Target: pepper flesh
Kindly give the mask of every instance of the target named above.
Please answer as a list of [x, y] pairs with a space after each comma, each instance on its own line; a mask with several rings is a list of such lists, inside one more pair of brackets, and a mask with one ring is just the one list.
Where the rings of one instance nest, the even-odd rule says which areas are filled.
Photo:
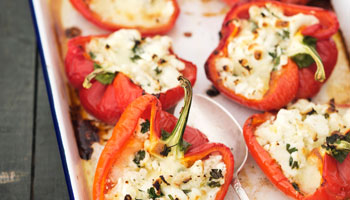
[[124, 28], [129, 29], [135, 29], [139, 30], [142, 34], [143, 36], [160, 34], [164, 34], [171, 30], [175, 23], [178, 16], [180, 12], [180, 9], [178, 4], [176, 0], [171, 0], [172, 5], [174, 9], [174, 10], [168, 22], [167, 23], [152, 27], [140, 26], [131, 26], [119, 24], [114, 23], [106, 21], [103, 20], [103, 17], [92, 11], [89, 7], [88, 1], [80, 0], [70, 0], [71, 3], [75, 8], [78, 11], [88, 20], [99, 27], [107, 30], [114, 31]]
[[245, 140], [250, 153], [253, 157], [259, 166], [272, 183], [285, 194], [295, 199], [319, 200], [338, 199], [345, 199], [350, 197], [350, 156], [349, 154], [343, 163], [339, 163], [332, 157], [327, 154], [324, 155], [322, 159], [323, 164], [322, 169], [322, 185], [312, 194], [305, 196], [298, 192], [293, 186], [283, 172], [280, 166], [262, 146], [258, 142], [255, 135], [255, 131], [258, 126], [275, 116], [275, 114], [269, 113], [264, 113], [262, 114], [256, 114], [247, 119], [244, 125], [243, 130]]
[[[161, 111], [161, 103], [153, 96], [149, 95], [145, 95], [138, 98], [127, 107], [115, 127], [111, 138], [107, 143], [101, 155], [97, 165], [93, 188], [93, 199], [103, 200], [106, 189], [107, 183], [106, 181], [112, 167], [118, 167], [123, 160], [142, 148], [142, 142], [138, 141], [133, 134], [139, 119], [142, 117], [148, 116], [150, 123], [150, 152], [157, 155], [158, 148], [153, 148], [159, 146], [158, 144], [164, 144], [164, 141], [160, 141], [160, 129], [165, 124], [173, 124], [173, 119], [162, 121], [161, 119], [162, 113], [164, 116], [164, 111]], [[226, 166], [226, 170], [225, 181], [216, 196], [215, 200], [223, 200], [232, 179], [234, 166], [233, 160], [233, 156], [229, 148], [221, 144], [213, 143], [208, 143], [206, 139], [200, 140], [196, 139], [192, 144], [193, 148], [188, 151], [188, 153], [178, 157], [185, 166], [190, 166], [197, 160], [204, 159], [209, 155], [213, 153], [218, 153], [222, 155], [222, 159]], [[180, 119], [177, 123], [170, 137], [176, 137], [183, 132], [186, 125], [187, 115], [180, 115]], [[188, 138], [204, 138], [200, 132], [197, 132]], [[177, 150], [177, 148], [172, 147], [170, 154]], [[184, 136], [186, 139], [186, 134], [190, 135], [190, 132], [185, 132]], [[188, 131], [189, 127], [185, 129]]]
[[[68, 79], [72, 86], [79, 90], [80, 101], [83, 106], [90, 114], [103, 121], [110, 124], [115, 124], [118, 119], [125, 108], [130, 103], [135, 99], [143, 94], [142, 88], [131, 81], [127, 76], [122, 73], [118, 73], [111, 84], [105, 85], [93, 79], [91, 82], [91, 87], [87, 89], [83, 87], [84, 80], [94, 69], [94, 63], [93, 61], [85, 50], [85, 45], [95, 37], [106, 37], [109, 35], [103, 35], [101, 36], [95, 36], [79, 37], [72, 39], [68, 42], [68, 49], [65, 60], [65, 69]], [[174, 106], [185, 94], [180, 86], [176, 87], [168, 90], [164, 93], [160, 93], [158, 97], [162, 104], [164, 111]], [[185, 65], [185, 69], [181, 71], [182, 75], [188, 79], [193, 86], [196, 81], [196, 76], [197, 70], [195, 65], [176, 56], [176, 58], [183, 62]], [[170, 53], [174, 54], [171, 50]]]
[[263, 7], [268, 3], [283, 10], [284, 14], [288, 16], [301, 13], [315, 16], [321, 23], [317, 24], [301, 29], [301, 34], [305, 36], [311, 36], [317, 39], [316, 47], [324, 66], [326, 78], [330, 75], [335, 65], [337, 58], [337, 51], [335, 43], [329, 38], [338, 31], [339, 25], [336, 16], [331, 12], [318, 8], [294, 5], [271, 1], [256, 1], [258, 2], [241, 3], [235, 4], [227, 14], [224, 21], [220, 32], [221, 38], [217, 48], [213, 52], [207, 60], [205, 66], [206, 76], [214, 85], [218, 90], [230, 98], [245, 106], [259, 110], [276, 110], [284, 106], [295, 98], [309, 98], [315, 95], [319, 90], [322, 84], [315, 80], [313, 75], [316, 73], [316, 65], [314, 64], [306, 68], [300, 70], [293, 60], [289, 59], [287, 64], [283, 66], [280, 73], [272, 71], [269, 83], [269, 89], [261, 99], [250, 99], [224, 86], [217, 71], [215, 61], [220, 57], [227, 56], [228, 52], [227, 48], [230, 41], [239, 34], [240, 27], [235, 26], [232, 20], [239, 19], [249, 19], [249, 8], [253, 6]]

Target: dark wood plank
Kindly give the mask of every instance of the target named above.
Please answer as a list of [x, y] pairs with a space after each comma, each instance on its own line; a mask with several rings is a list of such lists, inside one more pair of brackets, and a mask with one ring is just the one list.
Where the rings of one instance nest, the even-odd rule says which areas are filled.
[[29, 199], [31, 190], [30, 181], [31, 183], [31, 165], [33, 130], [33, 115], [35, 75], [35, 64], [36, 46], [35, 39], [29, 7], [27, 1], [17, 0], [0, 1], [0, 59], [1, 63], [0, 80], [0, 145], [0, 189], [1, 199]]
[[35, 162], [33, 199], [49, 199], [54, 200], [69, 199], [68, 193], [61, 162], [54, 128], [52, 120], [51, 113], [41, 67], [39, 67], [37, 94], [36, 114], [35, 145]]

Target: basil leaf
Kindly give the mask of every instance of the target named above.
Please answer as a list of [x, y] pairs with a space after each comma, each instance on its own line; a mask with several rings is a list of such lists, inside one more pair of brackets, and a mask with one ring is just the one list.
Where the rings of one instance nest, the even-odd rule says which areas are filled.
[[149, 131], [150, 129], [150, 124], [149, 120], [144, 121], [146, 122], [141, 123], [141, 133], [145, 133]]
[[304, 44], [314, 48], [316, 48], [317, 39], [313, 37], [309, 36], [304, 36], [303, 41]]
[[105, 73], [96, 75], [95, 79], [101, 83], [105, 85], [111, 84], [113, 81], [115, 77], [115, 73], [112, 73], [109, 72]]
[[133, 160], [134, 163], [139, 167], [140, 167], [140, 163], [145, 157], [145, 151], [143, 150], [139, 150], [136, 154]]
[[293, 61], [297, 64], [300, 69], [308, 67], [315, 62], [313, 58], [308, 54], [304, 53], [300, 53], [298, 54], [297, 54], [291, 57]]

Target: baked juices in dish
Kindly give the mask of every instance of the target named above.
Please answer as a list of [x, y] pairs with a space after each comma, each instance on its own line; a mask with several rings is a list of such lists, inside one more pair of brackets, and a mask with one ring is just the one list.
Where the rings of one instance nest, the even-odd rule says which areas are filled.
[[195, 83], [197, 70], [195, 65], [178, 57], [171, 50], [172, 42], [170, 38], [166, 36], [142, 37], [140, 33], [136, 30], [129, 30], [123, 29], [109, 35], [80, 37], [72, 39], [68, 42], [68, 49], [65, 60], [65, 68], [68, 79], [72, 86], [79, 90], [79, 95], [81, 103], [88, 112], [98, 119], [110, 124], [115, 124], [126, 106], [138, 97], [144, 94], [152, 94], [158, 97], [162, 104], [163, 109], [168, 109], [174, 106], [179, 100], [183, 98], [184, 93], [177, 80], [178, 75], [184, 76], [190, 81], [192, 85]]
[[[155, 97], [151, 95], [145, 95], [138, 98], [127, 107], [115, 127], [112, 135], [102, 152], [97, 165], [96, 170], [93, 187], [93, 199], [182, 199], [186, 199], [197, 200], [202, 199], [223, 200], [225, 196], [233, 176], [234, 163], [233, 156], [229, 148], [222, 144], [217, 143], [201, 142], [188, 143], [183, 140], [184, 133], [191, 104], [192, 92], [190, 82], [182, 77], [180, 77], [181, 84], [185, 89], [185, 103], [179, 118], [175, 127], [171, 133], [160, 130], [160, 115], [163, 111], [161, 110], [160, 101]], [[149, 121], [149, 126], [144, 125], [145, 121]]]
[[138, 30], [144, 35], [166, 34], [174, 25], [180, 11], [179, 7], [176, 0], [103, 0], [70, 0], [73, 6], [88, 20], [101, 28], [113, 31], [125, 28]]
[[221, 38], [220, 43], [207, 60], [205, 67], [207, 77], [219, 91], [231, 99], [248, 107], [260, 110], [276, 110], [286, 105], [295, 98], [309, 98], [315, 95], [331, 73], [337, 61], [337, 48], [331, 37], [338, 31], [338, 22], [334, 13], [322, 9], [267, 1], [234, 5], [225, 18], [220, 34]]
[[262, 170], [275, 186], [287, 195], [295, 199], [307, 199], [311, 200], [330, 199], [348, 199], [350, 196], [350, 157], [348, 154], [350, 151], [350, 107], [336, 107], [333, 100], [328, 104], [317, 104], [301, 99], [276, 113], [255, 114], [246, 121], [243, 129], [244, 135], [249, 151]]

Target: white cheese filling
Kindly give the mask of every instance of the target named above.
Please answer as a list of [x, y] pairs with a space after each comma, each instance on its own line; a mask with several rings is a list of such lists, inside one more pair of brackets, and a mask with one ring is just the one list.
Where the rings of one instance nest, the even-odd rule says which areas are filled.
[[302, 193], [309, 194], [315, 192], [322, 182], [322, 165], [321, 154], [324, 153], [320, 150], [321, 145], [325, 143], [326, 137], [330, 136], [335, 131], [339, 131], [343, 133], [350, 129], [350, 109], [332, 111], [331, 106], [327, 104], [322, 105], [309, 102], [306, 100], [300, 100], [293, 104], [288, 106], [288, 109], [281, 109], [278, 113], [276, 117], [267, 121], [258, 127], [255, 132], [257, 141], [276, 161], [281, 167], [285, 176], [293, 183], [298, 185]]
[[[115, 183], [105, 196], [107, 200], [113, 199], [120, 200], [128, 199], [125, 196], [129, 196], [133, 199], [151, 199], [151, 190], [153, 190], [160, 196], [154, 199], [161, 200], [172, 200], [177, 198], [181, 200], [214, 200], [222, 184], [224, 184], [224, 179], [226, 172], [226, 168], [221, 155], [210, 155], [207, 159], [196, 161], [191, 167], [187, 168], [179, 161], [170, 156], [162, 158], [155, 157], [148, 153], [145, 147], [143, 159], [142, 157], [136, 165], [135, 158], [137, 153], [129, 158], [125, 168], [121, 169], [113, 168], [108, 181]], [[141, 137], [145, 140], [144, 144], [146, 148], [149, 144], [149, 140], [145, 139], [148, 136], [149, 132], [141, 134], [139, 129], [136, 137]], [[213, 178], [213, 173], [218, 177]]]
[[179, 72], [185, 68], [185, 64], [174, 56], [170, 51], [172, 44], [172, 42], [170, 38], [166, 36], [159, 36], [142, 38], [139, 32], [135, 30], [128, 30], [124, 29], [113, 33], [106, 38], [93, 38], [86, 46], [86, 52], [89, 53], [94, 61], [108, 72], [121, 72], [128, 76], [133, 82], [141, 86], [147, 93], [152, 94], [162, 93], [179, 85], [177, 78], [182, 74]]
[[221, 57], [217, 59], [215, 64], [225, 87], [232, 89], [238, 94], [242, 95], [250, 99], [261, 99], [268, 90], [271, 72], [275, 70], [280, 70], [288, 61], [288, 57], [294, 55], [299, 52], [301, 48], [300, 39], [297, 34], [300, 28], [318, 23], [318, 19], [312, 15], [299, 14], [291, 16], [285, 16], [282, 10], [270, 4], [266, 4], [266, 7], [260, 7], [254, 6], [250, 7], [249, 11], [250, 19], [235, 21], [231, 22], [240, 28], [238, 35], [233, 38], [229, 43], [227, 47], [227, 51], [228, 57]]
[[132, 26], [149, 27], [156, 27], [160, 25], [168, 23], [175, 10], [174, 6], [171, 0], [90, 0], [88, 4], [90, 9], [101, 17], [104, 22], [113, 23], [130, 27]]

